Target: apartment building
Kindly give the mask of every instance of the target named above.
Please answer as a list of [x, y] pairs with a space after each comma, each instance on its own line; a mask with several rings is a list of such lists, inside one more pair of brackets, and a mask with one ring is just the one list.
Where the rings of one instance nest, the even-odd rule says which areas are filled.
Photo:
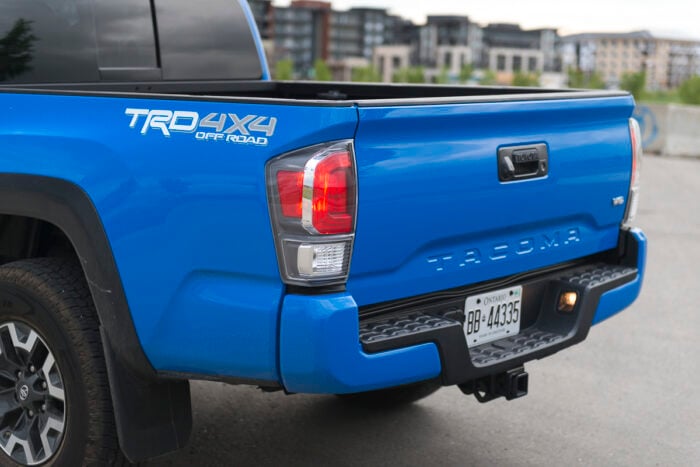
[[274, 21], [274, 8], [271, 0], [249, 0], [249, 4], [254, 17], [256, 21], [257, 27], [263, 41], [268, 40], [272, 37], [274, 33], [273, 29]]
[[272, 64], [282, 59], [293, 60], [296, 77], [312, 78], [314, 62], [319, 59], [326, 60], [337, 76], [350, 76], [353, 67], [373, 63], [387, 82], [398, 70], [411, 66], [422, 66], [428, 77], [448, 76], [451, 81], [457, 80], [464, 65], [496, 71], [498, 80], [504, 84], [510, 83], [514, 74], [520, 72], [536, 73], [541, 76], [560, 77], [570, 68], [600, 73], [608, 87], [618, 87], [624, 73], [646, 71], [648, 89], [667, 89], [675, 87], [694, 74], [700, 74], [700, 41], [687, 40], [658, 36], [646, 31], [581, 34], [560, 38], [555, 28], [523, 29], [518, 24], [494, 23], [482, 27], [463, 15], [430, 15], [423, 26], [379, 8], [354, 8], [347, 10], [334, 10], [328, 1], [294, 0], [286, 7], [275, 6], [271, 0], [249, 0]]
[[471, 21], [468, 16], [446, 15], [439, 16], [431, 15], [424, 26], [419, 27], [418, 36], [418, 62], [422, 65], [429, 68], [448, 68], [451, 74], [455, 69], [457, 74], [463, 65], [480, 65], [483, 47], [482, 38], [482, 31], [478, 24]]
[[300, 77], [305, 78], [312, 77], [314, 62], [319, 59], [328, 60], [330, 56], [330, 31], [332, 10], [329, 2], [306, 0], [296, 0], [291, 2], [290, 7], [274, 7], [272, 37], [274, 44], [273, 62], [283, 59], [290, 59], [294, 64], [295, 73]]
[[391, 82], [395, 73], [404, 68], [407, 68], [413, 64], [413, 47], [410, 45], [402, 45], [383, 45], [375, 47], [372, 64], [379, 73], [383, 82]]
[[487, 50], [485, 64], [493, 70], [507, 73], [520, 72], [551, 72], [560, 71], [561, 66], [556, 47], [558, 37], [557, 30], [552, 28], [525, 30], [516, 24], [504, 23], [492, 23], [483, 28], [483, 39], [484, 45]]
[[617, 87], [625, 73], [646, 72], [647, 89], [664, 90], [676, 87], [695, 74], [700, 74], [700, 41], [660, 37], [646, 31], [635, 31], [627, 33], [593, 33], [568, 36], [562, 39], [561, 56], [565, 68], [573, 68], [588, 72], [598, 72], [609, 87]]

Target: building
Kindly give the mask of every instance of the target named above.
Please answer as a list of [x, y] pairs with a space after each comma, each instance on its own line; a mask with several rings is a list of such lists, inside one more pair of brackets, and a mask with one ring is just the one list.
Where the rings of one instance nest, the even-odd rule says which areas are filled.
[[295, 74], [303, 78], [313, 77], [313, 67], [316, 60], [328, 60], [330, 56], [330, 42], [331, 4], [327, 2], [307, 0], [295, 0], [287, 7], [275, 7], [273, 17], [274, 62], [285, 58], [293, 61]]
[[[419, 28], [418, 35], [418, 48], [417, 57], [420, 65], [430, 68], [449, 68], [450, 72], [465, 65], [480, 65], [483, 47], [482, 38], [482, 29], [475, 23], [471, 22], [467, 16], [434, 16], [428, 16], [426, 25]], [[453, 57], [460, 57], [454, 61]]]
[[382, 8], [354, 8], [347, 10], [333, 10], [329, 1], [293, 0], [287, 8], [274, 6], [272, 0], [248, 0], [254, 15], [272, 65], [283, 58], [294, 62], [294, 74], [300, 78], [313, 78], [314, 61], [321, 59], [331, 65], [335, 76], [347, 77], [362, 63], [373, 63], [387, 82], [400, 68], [422, 66], [427, 77], [457, 81], [466, 65], [495, 71], [499, 82], [509, 84], [516, 73], [535, 73], [553, 83], [560, 83], [564, 72], [571, 68], [591, 73], [598, 72], [609, 87], [618, 87], [625, 73], [644, 71], [647, 77], [647, 87], [653, 90], [675, 88], [691, 76], [700, 73], [700, 41], [660, 37], [647, 32], [579, 34], [560, 38], [555, 28], [524, 30], [518, 24], [494, 23], [482, 27], [467, 16], [453, 15], [430, 15], [424, 25], [417, 25]]
[[349, 13], [358, 16], [362, 40], [361, 44], [362, 52], [361, 56], [371, 60], [374, 48], [385, 43], [386, 27], [389, 20], [389, 16], [386, 9], [372, 8], [352, 8]]
[[353, 57], [362, 57], [368, 60], [372, 59], [374, 48], [385, 43], [398, 43], [410, 34], [406, 21], [397, 16], [390, 16], [386, 9], [374, 8], [353, 8], [346, 11], [331, 11], [330, 44], [331, 56], [335, 61]]
[[700, 41], [659, 37], [647, 31], [636, 31], [625, 33], [593, 33], [568, 36], [562, 39], [561, 55], [564, 67], [589, 72], [598, 72], [609, 87], [618, 87], [625, 73], [645, 72], [647, 88], [653, 90], [664, 90], [676, 87], [693, 75], [700, 73]]
[[374, 53], [372, 65], [379, 73], [383, 82], [391, 82], [395, 74], [400, 70], [411, 66], [412, 62], [413, 47], [409, 45], [382, 45], [374, 48]]
[[332, 77], [333, 81], [352, 81], [354, 71], [359, 68], [365, 68], [370, 65], [370, 61], [362, 57], [348, 57], [338, 60], [331, 60], [328, 65], [332, 73]]
[[401, 17], [397, 15], [388, 15], [385, 24], [386, 24], [384, 34], [384, 44], [395, 44], [410, 45], [417, 49], [419, 38], [419, 27], [413, 21]]
[[256, 21], [257, 27], [263, 41], [271, 39], [274, 33], [274, 8], [272, 4], [272, 0], [248, 0], [251, 10]]
[[544, 70], [544, 55], [542, 51], [537, 49], [528, 49], [497, 47], [490, 47], [488, 50], [488, 68], [502, 74], [504, 76], [509, 76], [518, 73], [542, 73]]
[[489, 67], [499, 71], [504, 83], [510, 82], [513, 73], [520, 71], [541, 72], [555, 70], [560, 63], [555, 48], [557, 37], [555, 29], [523, 30], [516, 24], [492, 24], [484, 28], [471, 21], [468, 16], [450, 15], [429, 15], [426, 24], [419, 26], [382, 8], [352, 8], [348, 10], [332, 10], [330, 2], [307, 0], [295, 0], [287, 7], [276, 7], [268, 0], [250, 0], [252, 10], [262, 34], [274, 44], [270, 59], [272, 64], [282, 59], [293, 61], [295, 76], [302, 78], [312, 78], [314, 62], [320, 59], [329, 63], [338, 76], [347, 76], [352, 67], [347, 64], [363, 63], [352, 59], [359, 58], [375, 63], [385, 80], [390, 81], [398, 69], [415, 66], [423, 67], [428, 77], [457, 81], [466, 65], [476, 68]]
[[[320, 59], [341, 67], [343, 63], [357, 63], [345, 59], [362, 58], [369, 62], [372, 58], [374, 48], [388, 41], [405, 40], [411, 37], [411, 23], [396, 16], [389, 15], [386, 9], [376, 8], [354, 8], [345, 11], [333, 10], [329, 2], [305, 0], [295, 0], [287, 7], [272, 7], [273, 11], [269, 16], [273, 19], [267, 23], [271, 29], [270, 36], [274, 41], [274, 60], [289, 59], [293, 61], [295, 73], [302, 78], [311, 77], [314, 62]], [[265, 5], [258, 4], [252, 9], [260, 28], [265, 26]], [[260, 4], [260, 0], [252, 0]]]
[[436, 68], [442, 72], [446, 72], [451, 79], [457, 79], [465, 66], [471, 65], [475, 62], [474, 57], [474, 52], [472, 48], [466, 45], [439, 45], [436, 50]]
[[[486, 50], [483, 65], [491, 67], [494, 62], [498, 64], [499, 56], [505, 56], [505, 69], [512, 69], [512, 71], [545, 72], [553, 72], [562, 71], [557, 49], [558, 34], [556, 29], [549, 28], [528, 30], [523, 30], [518, 24], [502, 23], [492, 23], [483, 28], [483, 42]], [[498, 68], [490, 68], [496, 71], [505, 71]], [[522, 66], [518, 66], [518, 62], [522, 63]], [[536, 61], [536, 66], [531, 66]]]
[[364, 57], [364, 39], [363, 35], [364, 31], [360, 16], [351, 11], [332, 11], [331, 16], [330, 47], [330, 56], [335, 61], [340, 61], [349, 57]]

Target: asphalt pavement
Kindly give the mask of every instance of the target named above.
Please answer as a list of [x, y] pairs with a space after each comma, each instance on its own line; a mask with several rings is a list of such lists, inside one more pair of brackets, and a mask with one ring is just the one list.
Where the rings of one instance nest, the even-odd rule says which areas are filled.
[[641, 298], [628, 310], [593, 328], [585, 342], [547, 359], [525, 365], [530, 375], [530, 395], [511, 402], [499, 400], [482, 405], [453, 387], [443, 389], [423, 401], [399, 410], [381, 411], [351, 408], [330, 396], [266, 394], [252, 388], [205, 382], [193, 382], [194, 429], [188, 448], [148, 464], [158, 466], [228, 465], [233, 466], [304, 466], [323, 465], [460, 466], [579, 465], [602, 466], [700, 466], [700, 161], [647, 156], [643, 165], [641, 207], [637, 222], [649, 237], [648, 270]]

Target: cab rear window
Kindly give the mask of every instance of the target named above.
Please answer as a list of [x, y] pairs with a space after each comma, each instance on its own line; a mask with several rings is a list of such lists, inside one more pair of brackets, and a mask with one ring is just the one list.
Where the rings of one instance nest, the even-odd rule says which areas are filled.
[[0, 83], [44, 83], [97, 81], [99, 77], [96, 60], [95, 30], [90, 0], [3, 0], [0, 4]]
[[235, 0], [1, 0], [0, 5], [0, 84], [43, 83], [73, 83], [107, 81], [213, 80], [260, 79], [263, 73], [254, 37], [241, 4]]

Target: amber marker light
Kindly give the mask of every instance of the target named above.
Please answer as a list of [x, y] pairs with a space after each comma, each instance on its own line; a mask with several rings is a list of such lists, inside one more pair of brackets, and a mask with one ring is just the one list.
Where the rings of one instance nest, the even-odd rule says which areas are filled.
[[558, 311], [567, 313], [571, 313], [575, 308], [578, 298], [578, 293], [570, 291], [561, 293], [559, 298]]

